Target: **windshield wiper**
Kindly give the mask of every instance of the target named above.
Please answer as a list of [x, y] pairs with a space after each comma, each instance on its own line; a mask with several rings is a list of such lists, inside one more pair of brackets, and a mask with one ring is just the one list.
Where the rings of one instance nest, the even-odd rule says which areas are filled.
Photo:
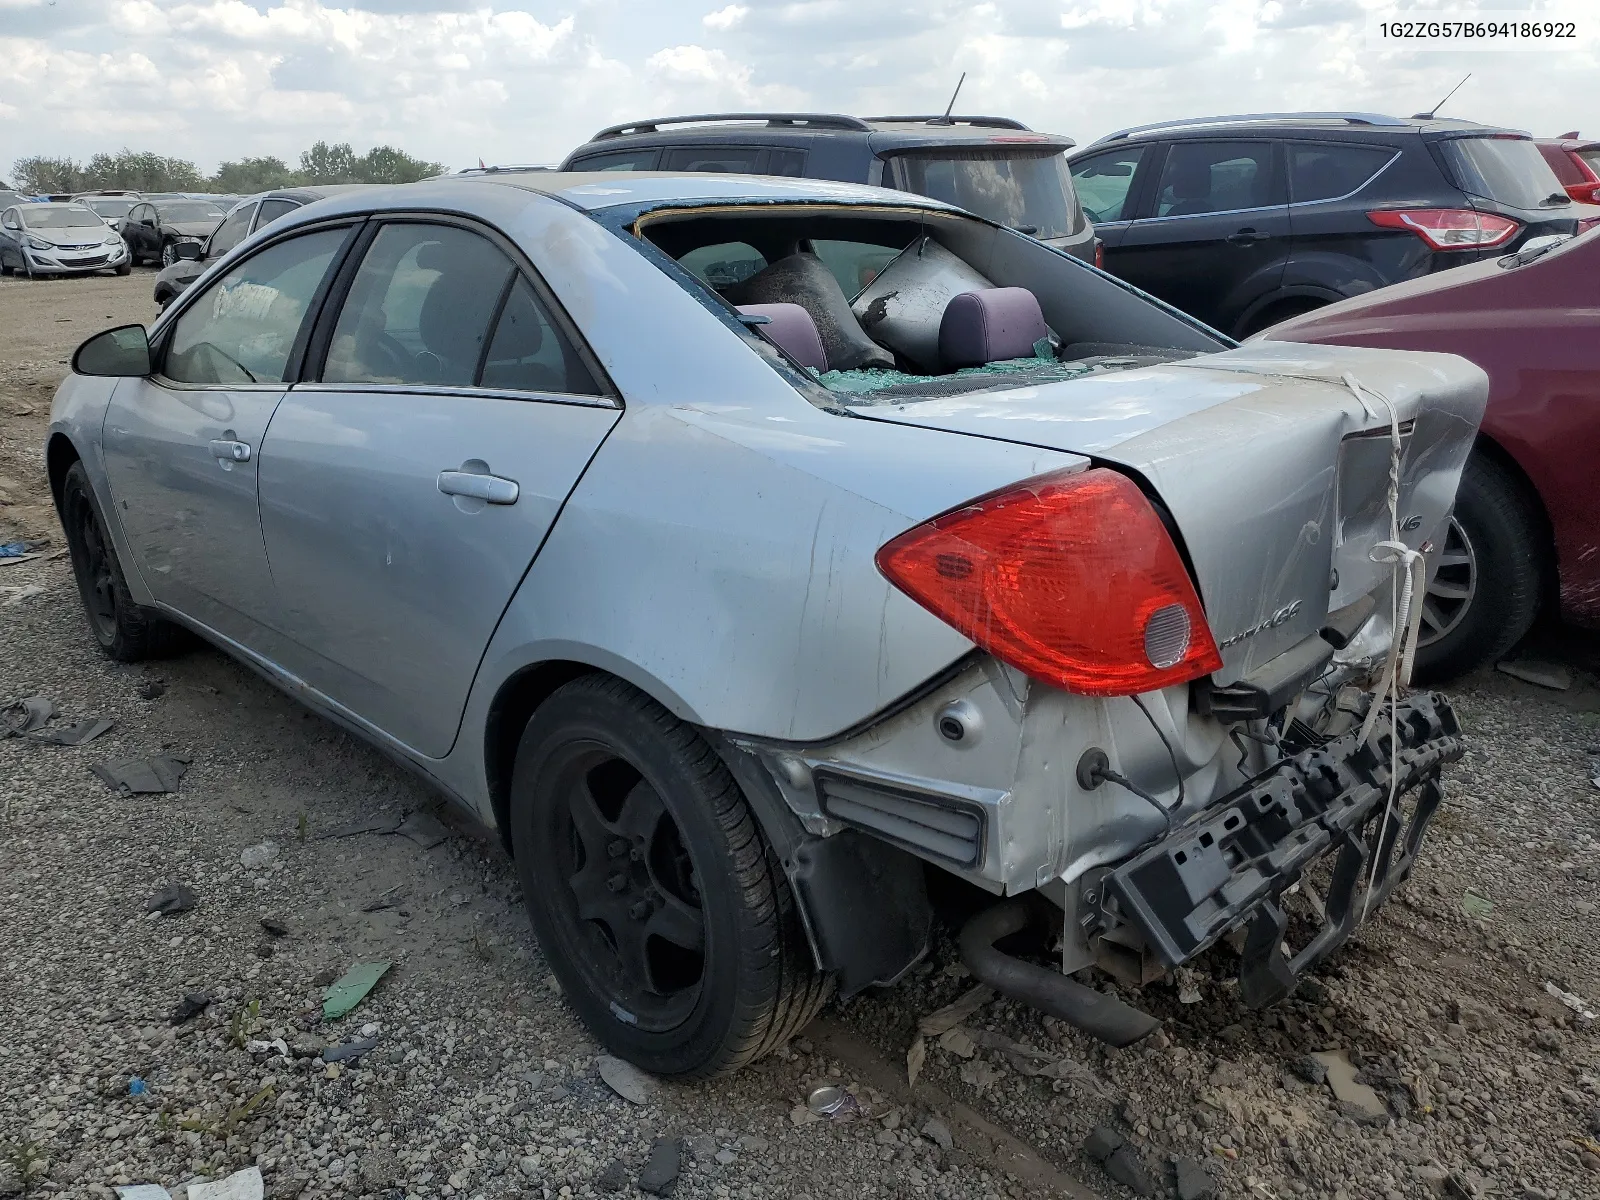
[[1550, 195], [1540, 202], [1540, 207], [1551, 207], [1569, 204], [1573, 202], [1570, 196], [1564, 192], [1558, 192]]

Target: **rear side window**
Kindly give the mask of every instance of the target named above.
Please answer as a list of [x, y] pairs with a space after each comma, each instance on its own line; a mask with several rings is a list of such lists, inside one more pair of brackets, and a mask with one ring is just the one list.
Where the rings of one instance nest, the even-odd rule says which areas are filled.
[[1564, 190], [1536, 145], [1530, 139], [1503, 137], [1451, 138], [1440, 143], [1440, 149], [1457, 186], [1470, 195], [1525, 209], [1539, 208], [1546, 201], [1570, 202]]
[[1272, 165], [1273, 144], [1268, 139], [1231, 142], [1176, 142], [1170, 146], [1157, 191], [1156, 215], [1175, 217], [1265, 207], [1283, 202], [1274, 183]]
[[661, 151], [657, 148], [636, 148], [592, 155], [572, 161], [569, 169], [575, 171], [646, 171], [655, 170]]
[[1079, 199], [1086, 214], [1095, 222], [1111, 222], [1130, 219], [1133, 215], [1128, 206], [1133, 178], [1146, 148], [1139, 146], [1090, 157], [1072, 163], [1070, 168]]
[[419, 224], [396, 224], [383, 227], [373, 240], [353, 280], [331, 340], [322, 377], [323, 381], [468, 386], [474, 383], [495, 310], [513, 268], [507, 256], [480, 235], [456, 227]]
[[280, 198], [270, 198], [263, 201], [260, 206], [260, 218], [256, 228], [261, 228], [301, 206], [293, 201]]
[[526, 278], [518, 276], [498, 317], [482, 369], [480, 383], [482, 387], [523, 391], [594, 395], [602, 394], [589, 370], [558, 326], [554, 323]]
[[1365, 185], [1392, 159], [1396, 152], [1393, 148], [1326, 143], [1303, 143], [1289, 145], [1289, 168], [1290, 200], [1299, 203], [1325, 200], [1350, 195]]

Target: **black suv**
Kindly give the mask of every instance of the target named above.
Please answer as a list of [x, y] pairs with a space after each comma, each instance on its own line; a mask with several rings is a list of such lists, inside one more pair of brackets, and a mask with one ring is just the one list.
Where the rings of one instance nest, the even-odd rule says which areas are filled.
[[865, 118], [834, 114], [738, 113], [673, 117], [617, 125], [601, 130], [563, 162], [561, 171], [701, 171], [813, 178], [884, 186], [936, 198], [1022, 232], [1091, 262], [1095, 256], [1094, 228], [1084, 218], [1062, 155], [1076, 143], [1069, 137], [1034, 132], [1012, 118], [979, 116], [900, 116]]
[[1205, 118], [1138, 127], [1114, 133], [1073, 154], [1068, 163], [1084, 208], [1104, 241], [1105, 269], [1225, 332], [1240, 338], [1296, 314], [1396, 282], [1514, 250], [1532, 236], [1575, 233], [1580, 218], [1600, 211], [1570, 201], [1529, 135], [1466, 121], [1359, 114], [1307, 113]]

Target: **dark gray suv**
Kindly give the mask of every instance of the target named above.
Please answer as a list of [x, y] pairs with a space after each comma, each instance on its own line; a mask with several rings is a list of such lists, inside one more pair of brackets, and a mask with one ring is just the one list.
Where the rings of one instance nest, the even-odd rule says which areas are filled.
[[1063, 153], [1076, 143], [1066, 136], [1034, 132], [1011, 118], [979, 116], [896, 116], [865, 118], [837, 114], [737, 113], [661, 118], [609, 126], [567, 157], [562, 171], [701, 171], [827, 179], [889, 187], [939, 199], [1034, 237], [1091, 262], [1095, 257], [1095, 234], [1078, 201]]

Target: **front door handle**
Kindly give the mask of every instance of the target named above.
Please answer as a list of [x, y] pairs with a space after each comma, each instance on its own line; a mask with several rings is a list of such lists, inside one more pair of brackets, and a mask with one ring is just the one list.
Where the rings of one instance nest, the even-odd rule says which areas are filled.
[[437, 480], [438, 490], [445, 495], [482, 500], [490, 504], [511, 505], [517, 503], [520, 488], [516, 481], [494, 475], [456, 470], [447, 470], [439, 473]]
[[1252, 227], [1247, 227], [1239, 230], [1226, 238], [1227, 242], [1234, 244], [1248, 244], [1268, 240], [1272, 235], [1265, 232], [1258, 231]]
[[252, 449], [250, 445], [241, 441], [226, 439], [210, 440], [209, 448], [214, 457], [226, 463], [245, 463], [251, 461]]

